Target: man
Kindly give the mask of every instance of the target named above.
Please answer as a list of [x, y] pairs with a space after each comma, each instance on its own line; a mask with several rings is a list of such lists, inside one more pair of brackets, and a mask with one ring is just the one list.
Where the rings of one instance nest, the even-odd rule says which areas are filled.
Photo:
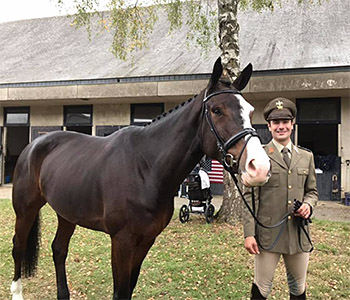
[[[275, 270], [282, 255], [286, 269], [290, 295], [290, 299], [306, 299], [306, 276], [311, 246], [308, 234], [307, 222], [301, 220], [308, 220], [312, 213], [312, 208], [316, 204], [318, 197], [316, 186], [316, 179], [313, 155], [311, 151], [294, 146], [291, 140], [291, 136], [297, 109], [293, 102], [284, 98], [276, 98], [268, 103], [264, 109], [264, 117], [268, 124], [268, 128], [272, 135], [272, 140], [265, 146], [265, 150], [270, 158], [271, 164], [271, 176], [265, 185], [254, 190], [255, 208], [257, 218], [259, 222], [266, 226], [274, 225], [286, 216], [285, 222], [275, 228], [265, 228], [256, 224], [248, 209], [244, 207], [243, 215], [245, 246], [248, 252], [255, 255], [255, 273], [251, 299], [266, 299], [270, 293]], [[248, 202], [252, 204], [252, 189], [245, 188], [245, 196]], [[299, 208], [294, 208], [294, 199], [302, 203]], [[300, 228], [304, 226], [305, 232]]]

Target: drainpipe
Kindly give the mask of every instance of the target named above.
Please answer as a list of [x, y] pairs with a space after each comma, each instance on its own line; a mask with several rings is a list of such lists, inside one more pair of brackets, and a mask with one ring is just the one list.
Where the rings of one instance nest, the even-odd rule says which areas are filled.
[[346, 205], [350, 205], [349, 194], [350, 189], [349, 184], [349, 177], [350, 163], [350, 159], [346, 159], [348, 160], [345, 160], [346, 167], [345, 178], [345, 187], [344, 200], [344, 204]]
[[346, 165], [346, 171], [345, 186], [345, 192], [349, 192], [350, 191], [349, 182], [349, 177], [350, 163], [350, 159], [348, 159], [345, 161]]

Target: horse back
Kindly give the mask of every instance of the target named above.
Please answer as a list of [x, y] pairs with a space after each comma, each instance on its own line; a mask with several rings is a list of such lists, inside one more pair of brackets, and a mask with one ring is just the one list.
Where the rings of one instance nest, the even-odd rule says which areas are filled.
[[[152, 175], [150, 166], [146, 165], [142, 158], [142, 140], [145, 134], [141, 128], [130, 128], [116, 133], [108, 137], [95, 137], [69, 132], [54, 132], [38, 138], [25, 149], [19, 158], [14, 185], [17, 195], [27, 190], [34, 190], [60, 215], [71, 222], [86, 227], [108, 232], [115, 228], [121, 227], [126, 224], [125, 211], [130, 211], [144, 215], [143, 211], [154, 212], [149, 216], [160, 213], [156, 200], [158, 196], [157, 186], [148, 184]], [[107, 225], [113, 219], [113, 224]]]

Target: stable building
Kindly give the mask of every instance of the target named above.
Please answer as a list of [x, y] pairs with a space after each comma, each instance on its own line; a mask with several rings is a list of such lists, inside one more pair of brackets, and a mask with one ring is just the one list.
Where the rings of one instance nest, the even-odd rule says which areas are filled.
[[[220, 52], [216, 47], [204, 54], [192, 44], [188, 49], [185, 30], [168, 35], [165, 12], [161, 14], [149, 41], [149, 48], [137, 51], [125, 62], [116, 59], [110, 51], [112, 34], [107, 31], [94, 36], [89, 42], [86, 30], [72, 27], [67, 16], [0, 23], [0, 133], [1, 149], [0, 164], [1, 184], [10, 183], [17, 158], [25, 146], [38, 136], [56, 130], [71, 130], [98, 136], [105, 136], [125, 126], [142, 125], [163, 112], [199, 93], [206, 86], [214, 63]], [[321, 200], [341, 200], [346, 192], [350, 192], [350, 32], [350, 21], [346, 13], [350, 10], [350, 3], [337, 0], [308, 7], [287, 2], [273, 12], [260, 13], [249, 11], [239, 12], [241, 65], [251, 62], [254, 68], [252, 79], [244, 91], [244, 96], [256, 109], [252, 122], [265, 143], [270, 139], [266, 124], [261, 115], [266, 102], [276, 97], [286, 97], [296, 102], [298, 109], [293, 142], [314, 151], [319, 191]], [[222, 191], [222, 172], [215, 162], [211, 171], [211, 179], [217, 192]]]

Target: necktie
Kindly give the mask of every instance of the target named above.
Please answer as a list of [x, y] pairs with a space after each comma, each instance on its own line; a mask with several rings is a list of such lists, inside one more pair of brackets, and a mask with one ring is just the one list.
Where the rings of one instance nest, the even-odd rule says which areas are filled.
[[289, 151], [287, 147], [284, 147], [282, 150], [283, 159], [287, 165], [289, 169], [290, 165], [290, 159], [288, 153]]

